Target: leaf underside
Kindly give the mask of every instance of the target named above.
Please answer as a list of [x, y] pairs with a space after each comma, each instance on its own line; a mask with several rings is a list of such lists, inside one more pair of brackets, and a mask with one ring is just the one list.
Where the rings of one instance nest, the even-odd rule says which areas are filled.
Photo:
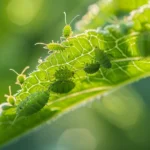
[[[43, 90], [47, 90], [48, 86], [53, 83], [55, 79], [54, 74], [57, 69], [61, 66], [66, 66], [76, 73], [72, 80], [76, 85], [74, 89], [70, 92], [66, 94], [58, 94], [51, 92], [50, 95], [48, 104], [39, 112], [35, 114], [25, 118], [18, 118], [14, 124], [12, 124], [16, 115], [15, 108], [10, 109], [1, 114], [0, 119], [0, 134], [2, 138], [0, 138], [0, 143], [1, 145], [19, 136], [25, 132], [41, 124], [46, 121], [50, 121], [54, 120], [59, 116], [70, 110], [83, 106], [87, 103], [92, 101], [96, 98], [100, 99], [101, 97], [106, 95], [120, 87], [133, 82], [150, 75], [150, 57], [142, 57], [137, 46], [137, 40], [142, 33], [146, 30], [143, 26], [144, 23], [150, 24], [149, 14], [150, 16], [150, 6], [147, 4], [139, 9], [135, 10], [127, 19], [124, 23], [133, 22], [133, 26], [124, 30], [120, 22], [112, 25], [108, 25], [103, 28], [100, 28], [96, 30], [86, 30], [85, 32], [72, 37], [62, 43], [68, 47], [63, 51], [54, 52], [48, 56], [45, 60], [38, 65], [36, 70], [31, 73], [27, 78], [24, 83], [21, 90], [16, 93], [17, 104], [28, 96], [32, 93]], [[112, 65], [112, 67], [108, 69], [100, 67], [99, 71], [94, 74], [88, 75], [84, 72], [83, 68], [86, 63], [90, 63], [94, 58], [94, 51], [95, 47], [98, 47], [102, 50], [108, 55]], [[99, 24], [96, 25], [98, 28]]]

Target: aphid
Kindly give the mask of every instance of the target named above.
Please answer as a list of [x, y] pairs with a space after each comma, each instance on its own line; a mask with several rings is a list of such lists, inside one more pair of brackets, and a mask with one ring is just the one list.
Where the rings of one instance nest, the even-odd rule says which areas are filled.
[[52, 41], [53, 42], [48, 44], [44, 43], [36, 43], [35, 45], [41, 44], [39, 45], [44, 45], [44, 47], [42, 48], [47, 49], [51, 51], [62, 51], [66, 49], [66, 46], [61, 45], [63, 44], [57, 43], [56, 43]]
[[48, 91], [39, 91], [34, 93], [33, 93], [27, 97], [27, 98], [20, 102], [16, 109], [16, 117], [15, 119], [22, 116], [29, 116], [33, 114], [38, 112], [39, 111], [45, 106], [48, 101], [50, 95]]
[[104, 51], [99, 49], [100, 48], [95, 48], [95, 60], [100, 63], [101, 66], [105, 68], [109, 68], [108, 69], [112, 67], [110, 66], [112, 66], [110, 61], [107, 55]]
[[146, 32], [142, 32], [138, 37], [136, 40], [136, 44], [137, 48], [138, 51], [141, 56], [146, 57], [150, 56], [150, 32], [148, 31]]
[[3, 96], [7, 98], [7, 101], [10, 105], [14, 106], [16, 101], [16, 99], [13, 95], [12, 97], [11, 88], [11, 86], [9, 86], [9, 95], [4, 94], [6, 95]]
[[16, 84], [20, 85], [21, 87], [24, 82], [26, 78], [26, 75], [24, 73], [28, 68], [29, 70], [29, 66], [28, 66], [26, 67], [25, 67], [23, 71], [22, 70], [21, 74], [17, 73], [14, 69], [9, 69], [18, 75], [17, 78]]
[[53, 83], [52, 84], [49, 88], [50, 90], [56, 93], [60, 93], [61, 94], [70, 92], [75, 86], [75, 83], [71, 80], [62, 80], [64, 81], [59, 80], [57, 81], [56, 81]]
[[63, 29], [63, 37], [66, 39], [72, 36], [73, 32], [71, 26], [70, 27], [71, 23], [80, 15], [75, 16], [68, 25], [68, 22], [67, 24], [66, 14], [64, 11], [65, 19], [65, 24], [66, 24], [64, 28]]
[[58, 80], [67, 80], [73, 77], [75, 73], [73, 73], [75, 72], [70, 70], [65, 66], [60, 67], [58, 70], [57, 69], [54, 75], [57, 81]]
[[99, 70], [100, 66], [101, 65], [97, 62], [93, 62], [91, 63], [86, 63], [84, 67], [84, 71], [89, 74], [91, 74], [95, 73]]

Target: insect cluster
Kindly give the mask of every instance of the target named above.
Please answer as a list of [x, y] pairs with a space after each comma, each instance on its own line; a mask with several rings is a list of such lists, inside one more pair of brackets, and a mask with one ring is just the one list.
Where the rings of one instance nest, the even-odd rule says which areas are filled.
[[[45, 43], [41, 43], [41, 42], [34, 44], [36, 45], [40, 44], [45, 46], [42, 48], [50, 50], [51, 51], [58, 51], [56, 52], [61, 51], [62, 51], [66, 49], [68, 47], [62, 44], [63, 43], [58, 43], [57, 41], [57, 43], [53, 41], [52, 42], [47, 44]], [[65, 39], [66, 40], [70, 37], [72, 36], [73, 32], [71, 27], [71, 23], [80, 15], [75, 16], [68, 25], [68, 22], [67, 24], [66, 14], [64, 11], [65, 19], [65, 27], [63, 28], [62, 37], [60, 38], [61, 40]]]
[[[14, 123], [18, 118], [23, 116], [26, 117], [38, 112], [46, 105], [49, 99], [51, 90], [53, 92], [62, 94], [63, 93], [67, 93], [71, 91], [75, 86], [75, 84], [72, 80], [72, 79], [74, 76], [74, 72], [68, 69], [69, 68], [65, 66], [61, 66], [58, 70], [57, 69], [54, 75], [55, 76], [55, 80], [51, 83], [48, 89], [44, 91], [38, 91], [34, 93], [31, 94], [23, 100], [17, 105], [16, 104], [16, 100], [15, 96], [13, 96], [11, 92], [11, 88], [9, 85], [9, 95], [5, 95], [5, 96], [7, 99], [7, 103], [4, 103], [0, 105], [1, 110], [5, 111], [6, 110], [16, 107], [16, 116], [13, 122]], [[21, 74], [19, 74], [15, 71], [13, 70], [19, 77], [20, 75], [24, 77], [23, 80], [18, 80], [21, 79], [17, 77], [17, 83], [22, 86], [23, 82], [24, 81], [26, 76], [23, 73], [26, 72], [24, 71], [30, 67], [26, 67], [22, 72]]]
[[[14, 95], [13, 97], [11, 90], [11, 86], [9, 86], [9, 95], [5, 94], [4, 97], [8, 98], [6, 100], [7, 102], [1, 104], [0, 107], [3, 111], [6, 110], [10, 109], [11, 108], [16, 107], [16, 99]], [[21, 88], [26, 78], [26, 75], [24, 74], [27, 69], [29, 69], [29, 66], [27, 66], [27, 68], [26, 66], [20, 74], [13, 69], [9, 69], [12, 71], [17, 74], [16, 84], [21, 86]]]
[[[11, 86], [9, 86], [9, 95], [5, 94], [4, 97], [8, 98], [6, 100], [7, 102], [1, 104], [0, 107], [2, 111], [8, 110], [8, 109], [12, 108], [17, 107], [16, 104], [16, 97], [12, 95]], [[20, 74], [13, 69], [9, 69], [12, 71], [16, 74], [17, 74], [16, 84], [21, 86], [21, 88], [26, 78], [26, 75], [24, 74], [27, 69], [29, 69], [29, 66], [27, 66], [27, 68], [26, 66]]]
[[[53, 92], [57, 94], [62, 94], [70, 92], [71, 90], [75, 88], [74, 78], [75, 72], [71, 69], [66, 66], [67, 65], [62, 65], [55, 71], [54, 75], [54, 79], [50, 84], [47, 90], [39, 91], [36, 92], [31, 94], [23, 100], [17, 105], [16, 104], [16, 98], [11, 93], [11, 87], [9, 87], [9, 95], [4, 95], [7, 99], [7, 103], [1, 104], [0, 106], [3, 111], [13, 107], [16, 107], [16, 117], [14, 121], [18, 118], [24, 116], [29, 116], [40, 111], [47, 103], [49, 99], [51, 94], [49, 93]], [[100, 67], [106, 68], [107, 69], [111, 68], [111, 64], [110, 60], [108, 56], [104, 51], [99, 49], [100, 48], [95, 47], [94, 52], [95, 52], [94, 57], [92, 61], [85, 64], [84, 68], [81, 68], [88, 74], [93, 74], [99, 71]], [[51, 51], [63, 51], [68, 47], [61, 44], [64, 42], [60, 43], [56, 43], [52, 41], [52, 42], [48, 44], [42, 43], [36, 43], [39, 44], [43, 44], [45, 49], [47, 49]], [[63, 29], [63, 38], [67, 41], [72, 35], [73, 34], [72, 29], [70, 25], [74, 19], [79, 16], [74, 17], [72, 21], [68, 24], [67, 23], [66, 18], [66, 14], [64, 11], [65, 17], [65, 26]], [[20, 85], [22, 87], [23, 84], [26, 78], [26, 75], [24, 74], [27, 69], [29, 69], [29, 66], [26, 66], [20, 74], [15, 71], [16, 70], [11, 69], [9, 69], [17, 74], [17, 79], [16, 84]], [[42, 59], [41, 59], [39, 63], [42, 63]]]

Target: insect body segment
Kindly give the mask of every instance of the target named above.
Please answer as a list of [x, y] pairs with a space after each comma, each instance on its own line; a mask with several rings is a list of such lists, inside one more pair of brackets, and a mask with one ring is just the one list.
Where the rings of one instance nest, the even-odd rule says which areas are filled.
[[74, 72], [70, 70], [65, 66], [60, 67], [58, 70], [57, 69], [54, 75], [56, 80], [50, 85], [49, 90], [53, 91], [53, 92], [62, 94], [63, 93], [67, 93], [69, 92], [75, 87], [75, 83], [71, 80], [74, 76]]
[[48, 91], [41, 91], [39, 92], [40, 91], [36, 92], [28, 96], [27, 98], [20, 102], [21, 103], [17, 106], [16, 110], [17, 118], [22, 116], [26, 116], [25, 117], [33, 114], [38, 112], [39, 111], [45, 106], [48, 101], [49, 97], [50, 96]]
[[16, 98], [12, 95], [11, 90], [11, 86], [9, 86], [9, 95], [6, 94], [3, 96], [7, 98], [7, 102], [12, 106], [14, 106], [16, 101]]
[[66, 49], [64, 48], [67, 48], [62, 45], [58, 43], [51, 43], [47, 45], [47, 47], [48, 49], [54, 51], [52, 50], [56, 51], [54, 50], [59, 50], [62, 51]]
[[56, 69], [55, 75], [54, 75], [57, 80], [66, 80], [72, 78], [74, 76], [74, 72], [70, 70], [65, 66], [62, 66], [64, 67], [60, 67], [57, 71]]
[[42, 48], [47, 49], [51, 51], [62, 51], [66, 49], [66, 46], [61, 45], [63, 44], [57, 43], [56, 43], [52, 41], [53, 42], [48, 44], [42, 43], [37, 43], [34, 45], [42, 44], [40, 45], [44, 45], [44, 47]]
[[99, 49], [100, 48], [95, 48], [95, 57], [96, 61], [100, 63], [101, 67], [102, 65], [103, 67], [108, 69], [111, 68], [112, 65], [107, 55], [104, 51]]
[[75, 87], [75, 83], [71, 80], [59, 80], [57, 81], [56, 81], [51, 85], [50, 90], [56, 93], [60, 93], [60, 94], [64, 93], [68, 93], [69, 92]]
[[20, 85], [21, 87], [24, 82], [26, 78], [26, 75], [24, 73], [28, 68], [29, 70], [29, 66], [28, 66], [26, 67], [25, 67], [23, 71], [22, 70], [21, 74], [17, 73], [14, 69], [9, 69], [18, 75], [17, 78], [16, 84]]
[[66, 25], [63, 29], [63, 35], [65, 38], [69, 38], [68, 37], [72, 36], [73, 32], [72, 33], [72, 29], [70, 25]]
[[94, 63], [86, 63], [84, 67], [84, 71], [89, 74], [91, 74], [95, 73], [99, 70], [100, 66], [101, 65], [97, 62], [92, 62]]

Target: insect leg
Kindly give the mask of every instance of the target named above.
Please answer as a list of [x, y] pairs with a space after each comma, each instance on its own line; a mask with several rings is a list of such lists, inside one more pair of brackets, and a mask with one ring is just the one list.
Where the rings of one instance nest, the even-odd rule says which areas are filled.
[[64, 37], [60, 37], [60, 41], [62, 42], [66, 40], [66, 38]]
[[8, 69], [14, 72], [14, 73], [18, 75], [20, 74], [13, 69]]

